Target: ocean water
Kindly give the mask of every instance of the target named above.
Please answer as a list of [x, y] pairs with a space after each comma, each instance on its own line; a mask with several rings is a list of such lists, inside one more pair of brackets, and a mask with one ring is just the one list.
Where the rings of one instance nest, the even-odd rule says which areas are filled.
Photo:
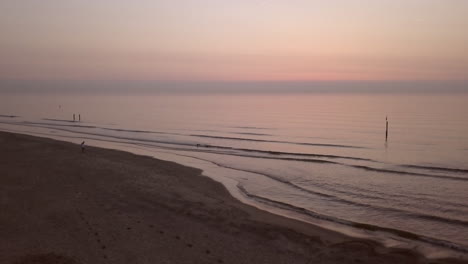
[[[0, 130], [31, 134], [79, 143], [85, 139], [87, 144], [125, 150], [174, 161], [203, 169], [205, 174], [223, 183], [233, 195], [242, 201], [272, 212], [310, 222], [358, 236], [370, 237], [397, 247], [416, 247], [431, 257], [465, 255], [468, 251], [468, 95], [461, 94], [405, 95], [300, 94], [282, 95], [151, 95], [143, 96], [101, 95], [59, 96], [41, 95], [0, 95]], [[386, 117], [389, 123], [388, 139], [385, 138]]]

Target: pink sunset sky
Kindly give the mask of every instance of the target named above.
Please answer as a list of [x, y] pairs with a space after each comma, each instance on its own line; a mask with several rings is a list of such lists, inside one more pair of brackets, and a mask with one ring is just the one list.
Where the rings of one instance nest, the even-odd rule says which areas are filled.
[[462, 0], [261, 0], [142, 0], [138, 1], [122, 0], [1, 0], [0, 8], [0, 80], [175, 80], [190, 81], [303, 80], [468, 80], [468, 1]]

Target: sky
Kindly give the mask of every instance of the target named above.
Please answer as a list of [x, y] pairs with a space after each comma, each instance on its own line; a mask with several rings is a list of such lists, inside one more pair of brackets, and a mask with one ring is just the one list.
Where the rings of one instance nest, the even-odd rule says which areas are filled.
[[204, 82], [217, 81], [358, 81], [362, 80], [425, 81], [468, 80], [468, 1], [463, 0], [225, 0], [33, 0], [0, 0], [0, 80], [87, 80], [200, 81]]

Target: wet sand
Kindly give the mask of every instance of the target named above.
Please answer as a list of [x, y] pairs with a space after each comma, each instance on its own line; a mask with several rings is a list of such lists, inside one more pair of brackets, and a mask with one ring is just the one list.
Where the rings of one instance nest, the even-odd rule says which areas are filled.
[[0, 211], [0, 263], [244, 263], [467, 263], [452, 259], [438, 260], [427, 260], [416, 252], [405, 250], [387, 249], [374, 242], [352, 238], [311, 225], [271, 214], [241, 203], [230, 196], [222, 185], [202, 175], [200, 170], [152, 158], [119, 151], [90, 147], [82, 154], [79, 145], [37, 137], [0, 132]]

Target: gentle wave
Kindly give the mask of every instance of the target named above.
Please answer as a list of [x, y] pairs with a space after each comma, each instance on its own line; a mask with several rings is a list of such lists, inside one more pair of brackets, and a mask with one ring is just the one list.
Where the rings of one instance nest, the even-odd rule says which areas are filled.
[[[412, 200], [417, 199], [418, 201], [432, 204], [436, 204], [442, 201], [426, 197], [421, 197], [416, 194], [413, 196], [401, 194], [393, 193], [390, 194], [364, 188], [360, 188], [356, 186], [344, 186], [335, 182], [332, 188], [331, 186], [325, 186], [321, 185], [320, 188], [334, 192], [352, 196], [355, 195], [366, 198], [370, 199], [390, 201], [399, 202], [407, 200]], [[448, 201], [443, 201], [445, 206], [451, 206], [455, 208], [463, 208], [468, 209], [468, 204], [459, 203]], [[342, 187], [341, 188], [353, 190], [354, 191], [344, 191], [333, 187]], [[367, 192], [368, 194], [364, 195], [362, 194]], [[369, 196], [369, 193], [374, 194]], [[401, 198], [402, 200], [396, 199]]]
[[260, 136], [273, 136], [270, 134], [256, 133], [240, 132], [231, 132], [231, 134], [247, 135]]
[[289, 210], [312, 217], [318, 219], [332, 222], [349, 226], [356, 228], [361, 229], [372, 231], [380, 231], [385, 232], [396, 235], [400, 237], [412, 240], [419, 241], [427, 243], [434, 245], [452, 249], [464, 253], [468, 253], [468, 249], [460, 245], [447, 241], [424, 236], [414, 233], [402, 230], [391, 228], [362, 223], [355, 222], [317, 213], [305, 208], [278, 201], [250, 193], [244, 188], [240, 185], [237, 185], [238, 189], [246, 196], [260, 202], [275, 206], [279, 208]]
[[20, 116], [10, 115], [0, 115], [0, 117], [9, 118], [16, 118]]
[[141, 130], [124, 129], [110, 128], [95, 126], [80, 125], [80, 122], [73, 121], [67, 120], [57, 119], [43, 118], [42, 120], [52, 121], [61, 122], [76, 123], [76, 125], [60, 124], [45, 123], [31, 122], [23, 122], [25, 123], [41, 125], [62, 126], [68, 127], [72, 126], [73, 127], [94, 128], [113, 131], [123, 132], [144, 133], [148, 133], [163, 134], [164, 132], [153, 131]]
[[50, 121], [61, 122], [65, 122], [76, 123], [76, 121], [70, 120], [59, 119], [45, 118], [41, 119], [44, 120]]
[[224, 165], [220, 163], [209, 160], [188, 155], [179, 155], [182, 156], [189, 157], [200, 160], [206, 161], [216, 165], [217, 166], [229, 169], [261, 175], [268, 178], [281, 183], [298, 190], [307, 193], [330, 199], [336, 202], [351, 205], [383, 211], [391, 212], [413, 218], [420, 219], [443, 222], [451, 224], [460, 225], [464, 227], [468, 227], [468, 221], [450, 218], [446, 218], [438, 216], [412, 212], [396, 208], [385, 207], [362, 203], [344, 199], [337, 196], [317, 191], [313, 191], [309, 189], [303, 187], [285, 179], [275, 176], [261, 172], [253, 170], [241, 169], [230, 166]]
[[158, 134], [179, 135], [183, 135], [183, 134], [155, 131], [145, 130], [125, 129], [115, 128], [111, 128], [96, 126], [80, 125], [80, 122], [73, 121], [67, 120], [45, 118], [44, 118], [42, 120], [54, 121], [61, 122], [76, 123], [76, 125], [60, 124], [45, 123], [31, 122], [23, 122], [25, 123], [41, 125], [61, 126], [70, 127], [71, 127], [94, 128], [112, 131], [122, 132], [141, 133], [154, 134]]
[[[99, 136], [102, 137], [129, 140], [143, 142], [148, 142], [164, 144], [168, 144], [186, 146], [194, 146], [194, 144], [185, 143], [179, 142], [168, 141], [152, 140], [138, 138], [122, 137], [105, 134], [94, 133], [81, 131], [72, 130], [63, 128], [51, 127], [44, 125], [44, 123], [40, 123], [39, 125], [35, 125], [34, 123], [16, 123], [4, 122], [0, 122], [0, 123], [18, 125], [28, 126], [32, 127], [36, 127], [52, 129], [68, 132], [85, 135]], [[70, 125], [67, 127], [78, 127], [80, 126], [76, 126]], [[60, 126], [65, 126], [66, 128], [66, 125], [62, 125]]]
[[412, 165], [401, 165], [402, 167], [411, 168], [428, 170], [443, 171], [447, 172], [464, 173], [468, 173], [468, 169], [454, 168], [440, 167], [430, 166]]
[[351, 148], [362, 149], [366, 147], [356, 146], [344, 145], [334, 144], [312, 143], [295, 142], [287, 141], [265, 140], [260, 139], [242, 138], [231, 137], [215, 136], [209, 135], [193, 134], [189, 136], [207, 138], [209, 138], [227, 140], [251, 141], [254, 142], [277, 143], [286, 144], [302, 145], [313, 146], [329, 147], [346, 148]]
[[358, 165], [345, 165], [352, 167], [365, 170], [370, 171], [395, 174], [406, 175], [435, 178], [444, 179], [454, 180], [463, 181], [468, 181], [468, 178], [457, 177], [453, 176], [447, 176], [427, 174], [411, 172], [394, 170], [376, 168], [368, 167], [370, 166]]
[[148, 134], [159, 134], [176, 135], [182, 135], [184, 134], [172, 133], [156, 131], [140, 130], [122, 129], [111, 128], [99, 127], [100, 129], [112, 131], [123, 132], [139, 133]]
[[[449, 180], [468, 181], [468, 178], [463, 178], [452, 176], [444, 176], [410, 172], [393, 170], [376, 168], [362, 165], [353, 165], [323, 160], [309, 159], [287, 158], [286, 157], [280, 158], [233, 154], [232, 155], [256, 158], [274, 159], [295, 161], [304, 162], [328, 163], [346, 166], [371, 171], [403, 175], [410, 175], [415, 176], [436, 178]], [[374, 162], [374, 160], [355, 157], [331, 155], [287, 152], [267, 151], [253, 149], [237, 148], [212, 145], [199, 145], [200, 147], [209, 148], [213, 148], [225, 150], [231, 150], [245, 152], [266, 154], [273, 155], [286, 155], [304, 157], [326, 158], [335, 159], [345, 159]], [[55, 128], [56, 124], [38, 123], [28, 122], [17, 123], [18, 124], [30, 125], [47, 128], [51, 128], [46, 125], [55, 126], [52, 128], [56, 129], [68, 132], [115, 138], [120, 139], [163, 144], [171, 144], [181, 146], [188, 146], [192, 147], [196, 145], [189, 143], [170, 141], [135, 138], [116, 136], [80, 131], [71, 130], [62, 128], [61, 129]], [[62, 124], [57, 126], [70, 127], [96, 128], [91, 126], [69, 125]]]
[[[466, 227], [468, 227], [468, 221], [460, 220], [458, 219], [446, 218], [433, 215], [429, 215], [421, 213], [416, 213], [396, 208], [387, 207], [368, 204], [344, 199], [334, 195], [328, 194], [321, 192], [311, 190], [298, 185], [290, 181], [268, 174], [256, 171], [250, 170], [241, 170], [243, 171], [258, 174], [266, 177], [273, 180], [277, 181], [301, 191], [311, 194], [327, 198], [333, 199], [335, 202], [352, 205], [360, 207], [375, 209], [375, 210], [391, 212], [400, 214], [409, 217], [428, 220], [436, 221], [459, 225]], [[230, 166], [226, 168], [231, 168]]]
[[[239, 148], [221, 146], [213, 145], [200, 145], [200, 147], [208, 148], [212, 148], [223, 149], [240, 151], [247, 152], [252, 152], [273, 155], [287, 155], [292, 156], [311, 157], [320, 158], [341, 159], [346, 159], [364, 161], [372, 161], [374, 160], [362, 158], [346, 156], [330, 155], [325, 154], [303, 153], [288, 152], [270, 151], [253, 149]], [[277, 158], [280, 159], [287, 159], [285, 158]], [[248, 156], [251, 157], [253, 156]]]
[[247, 129], [258, 130], [264, 130], [273, 129], [271, 128], [258, 127], [246, 126], [239, 126], [235, 127], [232, 128], [236, 128]]
[[[33, 122], [24, 122], [26, 123], [40, 125], [62, 126], [71, 127], [95, 128], [112, 131], [136, 133], [155, 134], [175, 135], [182, 136], [187, 136], [207, 138], [222, 139], [237, 140], [250, 141], [272, 143], [293, 144], [298, 145], [319, 146], [328, 147], [351, 148], [363, 148], [365, 147], [331, 144], [309, 143], [294, 142], [284, 141], [264, 140], [258, 139], [240, 138], [232, 137], [212, 136], [208, 135], [191, 135], [169, 132], [154, 131], [146, 130], [127, 129], [117, 128], [111, 128], [95, 126], [79, 125], [79, 123], [74, 121], [57, 119], [43, 118], [43, 120], [55, 121], [62, 122], [77, 123], [76, 125], [62, 124], [43, 123]], [[349, 159], [350, 157], [337, 156], [333, 155], [324, 155], [316, 154], [315, 157], [336, 158], [344, 158]], [[289, 153], [284, 152], [284, 153], [273, 151], [268, 151], [269, 153], [275, 155], [281, 154], [296, 155], [304, 155], [300, 153], [295, 154]], [[268, 134], [252, 133], [243, 133], [241, 132], [237, 134], [262, 135], [266, 135]], [[352, 159], [359, 160], [366, 160], [371, 161], [368, 159], [354, 158]], [[207, 147], [217, 147], [219, 146], [205, 145], [201, 145]], [[237, 149], [235, 150], [253, 151], [255, 150], [241, 149]]]
[[[96, 133], [81, 131], [71, 130], [63, 128], [58, 128], [55, 126], [64, 127], [70, 127], [97, 128], [90, 126], [72, 125], [60, 124], [61, 125], [44, 123], [25, 122], [20, 123], [12, 123], [12, 124], [50, 128], [63, 131], [82, 134], [107, 137], [119, 139], [132, 140], [142, 142], [150, 142], [164, 144], [170, 144], [182, 146], [188, 146], [193, 147], [197, 145], [188, 143], [169, 141], [147, 139], [116, 136], [105, 134]], [[294, 153], [282, 152], [266, 151], [251, 149], [237, 148], [221, 146], [211, 145], [199, 145], [199, 147], [209, 148], [213, 148], [227, 150], [231, 150], [249, 152], [254, 152], [266, 154], [277, 155], [283, 155], [304, 156], [309, 157], [332, 158], [337, 158], [359, 160], [368, 160], [354, 157], [339, 156], [331, 155], [314, 154]], [[151, 131], [148, 133], [159, 133], [157, 132]], [[313, 162], [313, 160], [305, 160], [304, 161]], [[302, 161], [302, 159], [296, 159], [298, 161]], [[323, 162], [318, 160], [317, 160], [317, 162]], [[107, 129], [110, 130], [116, 130], [114, 129]], [[6, 122], [7, 124], [11, 123]]]
[[[85, 128], [98, 128], [95, 126], [83, 125], [77, 124], [73, 125], [69, 124], [57, 124], [45, 123], [27, 122], [26, 121], [22, 123], [28, 124], [39, 125], [46, 125], [53, 126], [53, 127], [55, 130], [57, 126], [60, 127], [68, 127]], [[75, 123], [77, 122], [70, 121], [70, 123]]]

